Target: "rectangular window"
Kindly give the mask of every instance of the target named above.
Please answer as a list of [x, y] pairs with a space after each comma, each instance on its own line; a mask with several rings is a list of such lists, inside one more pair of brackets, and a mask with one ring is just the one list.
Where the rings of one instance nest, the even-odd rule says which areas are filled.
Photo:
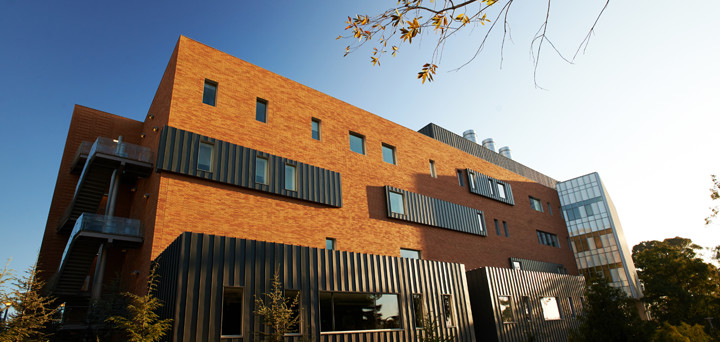
[[221, 337], [239, 337], [242, 335], [243, 289], [236, 287], [225, 287], [223, 293], [223, 300], [221, 326]]
[[462, 170], [457, 170], [457, 174], [459, 185], [462, 187], [464, 187], [463, 174]]
[[509, 296], [499, 296], [498, 299], [499, 303], [499, 307], [503, 323], [511, 323], [515, 321], [514, 316], [512, 311], [511, 300]]
[[256, 157], [255, 174], [255, 184], [268, 184], [268, 160], [263, 157]]
[[499, 222], [497, 219], [494, 219], [494, 224], [496, 232], [496, 233], [499, 237], [501, 234], [501, 232]]
[[284, 189], [292, 191], [296, 191], [296, 166], [288, 164], [286, 164], [285, 167], [285, 174], [284, 181], [285, 179]]
[[382, 145], [382, 156], [384, 162], [396, 165], [396, 158], [395, 147], [392, 146], [384, 143]]
[[540, 300], [543, 313], [544, 320], [561, 320], [560, 312], [557, 301], [556, 297], [541, 297]]
[[421, 251], [417, 250], [407, 249], [401, 248], [400, 250], [400, 254], [401, 258], [420, 259], [421, 259]]
[[436, 178], [437, 178], [435, 163], [435, 161], [433, 160], [429, 160], [430, 172], [431, 177]]
[[525, 320], [529, 322], [532, 320], [531, 315], [531, 311], [530, 298], [526, 296], [524, 297], [523, 298], [523, 304], [524, 310]]
[[589, 217], [594, 215], [594, 213], [590, 204], [586, 204], [585, 207], [586, 216]]
[[451, 295], [442, 295], [443, 316], [446, 327], [455, 327], [452, 299]]
[[481, 229], [481, 232], [484, 233], [486, 232], [486, 229], [484, 217], [483, 213], [477, 213], [478, 221], [480, 225]]
[[197, 169], [203, 171], [210, 172], [212, 171], [213, 155], [213, 144], [206, 142], [201, 141], [199, 144], [198, 154]]
[[338, 331], [354, 331], [388, 329], [402, 329], [399, 308], [398, 294], [355, 293], [335, 292], [320, 292], [319, 294], [320, 308], [320, 321], [321, 332]]
[[490, 195], [495, 195], [495, 192], [492, 180], [490, 179], [488, 179], [488, 183], [490, 191]]
[[559, 241], [556, 234], [554, 234], [538, 230], [537, 233], [539, 243], [545, 245], [555, 247], [560, 247], [559, 242]]
[[532, 209], [541, 212], [543, 212], [542, 204], [540, 200], [536, 198], [532, 197], [529, 197], [531, 206]]
[[471, 189], [475, 189], [476, 188], [475, 179], [475, 174], [472, 172], [468, 172], [468, 177], [469, 183], [468, 181], [469, 186]]
[[365, 153], [365, 140], [364, 136], [351, 132], [349, 134], [349, 138], [350, 150], [357, 153], [364, 155]]
[[573, 303], [572, 297], [568, 297], [567, 299], [568, 301], [568, 305], [570, 309], [571, 318], [572, 317], [576, 317], [576, 312]]
[[208, 105], [215, 106], [216, 104], [217, 84], [218, 83], [213, 81], [206, 79], [204, 85], [203, 99], [203, 103]]
[[267, 101], [263, 99], [257, 98], [256, 105], [256, 120], [260, 122], [266, 123], [267, 121], [267, 109], [268, 101]]
[[397, 214], [404, 215], [405, 213], [404, 202], [403, 194], [391, 191], [390, 190], [389, 195], [390, 209], [391, 213], [395, 213]]
[[415, 327], [420, 328], [424, 327], [424, 319], [425, 315], [422, 294], [412, 294], [412, 300], [414, 317]]
[[284, 298], [287, 308], [291, 311], [290, 320], [297, 318], [296, 322], [288, 327], [288, 333], [285, 334], [285, 336], [297, 336], [301, 334], [302, 317], [300, 315], [300, 303], [301, 299], [300, 295], [300, 291], [296, 290], [290, 290], [286, 289], [284, 292]]
[[312, 139], [319, 140], [321, 140], [321, 123], [320, 119], [312, 118], [311, 125], [311, 133]]
[[506, 192], [505, 185], [501, 183], [497, 183], [498, 189], [498, 196], [503, 199], [506, 199]]
[[326, 238], [326, 249], [329, 250], [336, 250], [337, 246], [336, 245], [336, 239], [332, 238]]
[[547, 202], [547, 207], [549, 212], [552, 217], [553, 213], [550, 202]]
[[509, 230], [508, 225], [506, 221], [502, 221], [502, 223], [504, 231], [505, 237], [509, 237]]

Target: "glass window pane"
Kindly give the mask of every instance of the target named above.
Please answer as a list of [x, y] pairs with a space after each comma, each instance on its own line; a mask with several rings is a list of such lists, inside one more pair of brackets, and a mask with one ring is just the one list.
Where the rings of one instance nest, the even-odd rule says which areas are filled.
[[199, 146], [198, 155], [197, 169], [200, 170], [210, 172], [212, 163], [213, 151], [213, 145], [205, 142], [200, 142]]
[[412, 294], [413, 303], [414, 321], [416, 327], [424, 327], [424, 314], [425, 316], [422, 298], [422, 294]]
[[397, 294], [382, 294], [377, 299], [375, 303], [377, 322], [376, 329], [396, 329], [401, 327], [399, 311], [398, 298]]
[[464, 185], [463, 176], [463, 172], [461, 170], [457, 170], [457, 175], [459, 184], [462, 188]]
[[312, 138], [316, 140], [320, 140], [320, 120], [312, 118], [311, 124]]
[[504, 199], [506, 198], [506, 192], [505, 187], [503, 184], [499, 183], [497, 183], [498, 189], [498, 196]]
[[243, 309], [242, 300], [242, 288], [226, 287], [225, 286], [223, 294], [223, 301], [221, 331], [221, 335], [226, 336], [240, 336], [242, 333], [242, 313]]
[[490, 195], [494, 195], [495, 193], [495, 192], [492, 180], [488, 179], [488, 184], [490, 191]]
[[513, 261], [512, 264], [513, 269], [515, 270], [519, 270], [523, 269], [521, 267], [521, 262], [517, 261]]
[[267, 159], [260, 157], [256, 157], [255, 181], [255, 183], [262, 184], [268, 184], [267, 167]]
[[320, 321], [321, 331], [333, 331], [332, 298], [332, 294], [328, 292], [319, 292], [320, 312]]
[[383, 161], [384, 161], [391, 164], [396, 164], [395, 151], [394, 147], [384, 144], [382, 146], [382, 153]]
[[499, 222], [497, 219], [494, 219], [494, 222], [496, 233], [499, 237], [501, 234]]
[[443, 315], [446, 327], [454, 327], [455, 325], [453, 315], [453, 309], [451, 297], [450, 295], [442, 295]]
[[293, 165], [286, 164], [285, 167], [285, 189], [288, 190], [292, 191], [296, 191], [296, 167]]
[[530, 301], [529, 297], [523, 297], [523, 301], [524, 311], [525, 318], [528, 322], [531, 321], [531, 314]]
[[390, 200], [390, 209], [392, 213], [395, 213], [403, 215], [405, 214], [404, 207], [403, 195], [399, 193], [390, 191], [392, 192], [389, 192]]
[[484, 234], [485, 230], [485, 224], [484, 217], [482, 213], [477, 213], [478, 221], [480, 225], [481, 229], [481, 230]]
[[476, 188], [475, 181], [475, 174], [472, 172], [468, 172], [469, 185], [471, 189], [475, 189]]
[[400, 248], [400, 253], [402, 258], [421, 259], [421, 252], [417, 250], [407, 249]]
[[350, 150], [357, 153], [365, 155], [364, 144], [364, 139], [363, 137], [353, 133], [350, 133], [349, 136]]
[[267, 101], [261, 99], [257, 99], [256, 106], [256, 120], [265, 123], [267, 122]]
[[207, 104], [215, 107], [216, 103], [217, 84], [211, 81], [207, 80], [206, 80], [204, 84], [203, 101], [204, 104]]
[[541, 297], [541, 304], [543, 315], [545, 320], [557, 320], [561, 319], [560, 313], [557, 301], [555, 297]]
[[502, 319], [503, 322], [508, 323], [510, 322], [514, 322], [514, 316], [512, 311], [510, 297], [504, 296], [499, 296], [498, 298], [499, 302], [499, 306]]
[[505, 237], [509, 237], [509, 230], [508, 225], [506, 221], [504, 221], [502, 222], [504, 231]]
[[284, 290], [284, 298], [287, 308], [291, 310], [291, 314], [290, 319], [295, 319], [296, 317], [300, 317], [296, 323], [289, 326], [288, 331], [289, 334], [299, 334], [301, 325], [300, 308], [300, 291], [296, 290]]
[[436, 178], [437, 176], [436, 172], [435, 163], [433, 160], [429, 160], [430, 172], [431, 177]]
[[377, 329], [375, 299], [376, 295], [372, 294], [340, 293], [333, 293], [333, 299], [334, 321], [335, 325], [333, 331], [358, 330], [364, 330]]
[[332, 238], [326, 238], [326, 249], [329, 250], [335, 250], [336, 248], [336, 240]]

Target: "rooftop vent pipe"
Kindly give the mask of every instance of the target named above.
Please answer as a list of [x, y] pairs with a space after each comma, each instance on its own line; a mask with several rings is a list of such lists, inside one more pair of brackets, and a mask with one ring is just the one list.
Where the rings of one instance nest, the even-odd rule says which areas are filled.
[[482, 141], [482, 146], [494, 152], [495, 150], [494, 144], [494, 140], [491, 138], [487, 138]]
[[509, 159], [512, 159], [511, 154], [510, 148], [507, 146], [503, 147], [502, 146], [499, 150], [499, 154]]
[[471, 141], [475, 143], [477, 143], [475, 131], [472, 129], [470, 129], [463, 132], [463, 138], [464, 138]]

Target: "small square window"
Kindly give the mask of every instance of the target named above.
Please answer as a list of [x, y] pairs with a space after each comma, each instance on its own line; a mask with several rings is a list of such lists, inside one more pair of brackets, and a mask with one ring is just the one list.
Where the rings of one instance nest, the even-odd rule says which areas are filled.
[[288, 164], [286, 164], [285, 167], [285, 176], [284, 178], [285, 182], [284, 186], [285, 190], [296, 191], [296, 166]]
[[213, 152], [214, 148], [212, 143], [201, 141], [199, 144], [198, 152], [197, 169], [202, 171], [211, 172], [212, 170], [213, 156]]
[[405, 214], [404, 201], [403, 194], [397, 192], [391, 191], [389, 193], [390, 210], [392, 214], [393, 213], [403, 215]]
[[268, 101], [267, 101], [263, 99], [257, 98], [256, 105], [256, 120], [260, 122], [266, 123], [267, 121], [267, 109]]
[[243, 289], [236, 287], [225, 287], [223, 293], [223, 300], [221, 326], [221, 337], [239, 337], [242, 335]]
[[435, 161], [433, 160], [429, 160], [430, 173], [431, 177], [436, 178], [437, 178], [435, 163]]
[[420, 259], [421, 259], [421, 251], [417, 250], [407, 249], [401, 248], [400, 250], [400, 254], [401, 258]]
[[326, 238], [326, 249], [329, 250], [336, 250], [337, 246], [336, 245], [336, 239], [332, 238]]
[[517, 261], [512, 261], [512, 266], [513, 270], [520, 270], [522, 269], [521, 262]]
[[459, 186], [464, 187], [463, 174], [462, 170], [456, 170], [459, 184]]
[[311, 125], [311, 133], [312, 139], [319, 140], [321, 140], [321, 123], [320, 119], [312, 118]]
[[382, 153], [383, 161], [384, 161], [391, 164], [396, 165], [396, 160], [395, 147], [383, 143], [382, 146]]
[[501, 183], [497, 183], [498, 192], [498, 196], [503, 199], [506, 199], [506, 192], [505, 185]]
[[538, 199], [533, 197], [529, 197], [531, 206], [532, 209], [536, 211], [543, 212], [542, 202]]
[[206, 79], [204, 85], [203, 99], [203, 103], [208, 105], [215, 106], [216, 104], [217, 84], [218, 83], [213, 81], [209, 80]]
[[263, 157], [256, 157], [255, 174], [255, 184], [268, 184], [268, 160]]
[[349, 138], [350, 150], [359, 154], [365, 155], [365, 140], [364, 136], [351, 132], [349, 134]]

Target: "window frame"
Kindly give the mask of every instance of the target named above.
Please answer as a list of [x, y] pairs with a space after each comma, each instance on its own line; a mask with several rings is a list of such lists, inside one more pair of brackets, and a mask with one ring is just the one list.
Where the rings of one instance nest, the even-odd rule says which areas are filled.
[[435, 162], [434, 160], [430, 159], [429, 162], [430, 172], [430, 176], [433, 178], [437, 178], [437, 174]]
[[[349, 147], [352, 152], [362, 155], [366, 155], [366, 138], [364, 135], [351, 131], [349, 131]], [[362, 152], [355, 151], [353, 148], [353, 144], [351, 139], [354, 138], [360, 139], [361, 144]]]
[[[406, 248], [402, 248], [401, 246], [400, 251], [400, 257], [402, 258], [418, 260], [422, 260], [422, 252], [423, 251], [414, 249]], [[410, 253], [414, 252], [417, 253], [417, 257], [411, 256], [406, 256], [408, 255], [403, 256], [403, 252]]]
[[494, 219], [494, 224], [497, 236], [501, 236], [500, 224], [498, 219]]
[[[255, 160], [255, 164], [254, 183], [257, 184], [265, 185], [269, 185], [269, 168], [270, 170], [269, 163], [269, 158], [262, 156], [257, 155]], [[263, 160], [265, 161], [264, 172], [264, 182], [259, 182], [257, 181], [258, 173], [258, 164], [259, 166], [258, 160]]]
[[[397, 158], [396, 147], [393, 146], [386, 143], [382, 143], [381, 145], [382, 157], [383, 161], [389, 164], [396, 165], [397, 165]], [[386, 157], [385, 152], [387, 151], [391, 152], [392, 162], [387, 161], [385, 157]]]
[[[412, 293], [411, 296], [412, 306], [414, 319], [414, 323], [415, 329], [423, 329], [425, 321], [425, 306], [422, 293]], [[416, 303], [419, 303], [421, 315], [418, 318], [418, 308], [416, 307]], [[416, 298], [419, 298], [419, 302], [416, 302]]]
[[498, 190], [497, 194], [498, 194], [499, 197], [503, 199], [507, 199], [507, 188], [504, 183], [497, 182]]
[[[552, 321], [561, 320], [563, 319], [562, 315], [562, 311], [559, 305], [559, 302], [557, 297], [553, 296], [548, 296], [546, 297], [540, 297], [541, 308], [543, 313], [543, 319], [546, 321]], [[548, 305], [549, 304], [554, 301], [556, 310], [557, 310], [558, 318], [548, 318], [548, 313], [546, 310], [547, 305], [542, 301], [545, 299], [553, 299], [552, 301], [548, 301]]]
[[[222, 298], [221, 305], [220, 330], [220, 339], [233, 338], [243, 338], [243, 329], [244, 313], [245, 295], [244, 286], [223, 286]], [[227, 289], [239, 289], [240, 293], [240, 308], [240, 322], [238, 322], [240, 329], [240, 335], [223, 335], [223, 326], [225, 315], [225, 306], [226, 302], [225, 300], [225, 296]]]
[[[269, 101], [258, 97], [256, 99], [256, 121], [264, 123], [268, 123], [268, 113]], [[261, 121], [259, 117], [258, 117], [260, 106], [259, 108], [259, 104], [263, 104], [264, 106], [263, 117]]]
[[[388, 193], [388, 198], [389, 210], [391, 214], [404, 215], [406, 215], [406, 208], [405, 197], [403, 193], [391, 190], [389, 190]], [[393, 210], [393, 195], [399, 195], [401, 200], [402, 208], [401, 206], [402, 212], [397, 212]]]
[[[322, 137], [322, 120], [318, 119], [319, 118], [312, 117], [311, 120], [311, 138], [314, 140], [321, 141]], [[317, 139], [315, 136], [315, 132], [317, 132]], [[317, 128], [317, 130], [315, 130], [315, 125]]]
[[[400, 293], [386, 292], [365, 292], [343, 291], [318, 291], [318, 302], [320, 303], [320, 297], [324, 294], [329, 294], [330, 298], [331, 328], [331, 330], [323, 331], [322, 324], [322, 304], [320, 304], [319, 314], [320, 314], [320, 320], [319, 324], [320, 328], [320, 334], [322, 335], [345, 334], [363, 332], [370, 332], [397, 331], [404, 331], [403, 324], [404, 320], [403, 313], [404, 309]], [[398, 319], [397, 324], [400, 326], [396, 328], [382, 328], [374, 329], [352, 330], [336, 330], [335, 317], [336, 312], [335, 303], [335, 294], [350, 295], [372, 295], [377, 297], [374, 300], [373, 305], [377, 305], [377, 300], [384, 295], [391, 295], [395, 296], [397, 303]]]
[[[217, 105], [218, 86], [218, 82], [205, 78], [203, 85], [203, 96], [202, 103], [211, 106], [216, 107]], [[212, 97], [212, 103], [210, 103], [206, 102], [206, 95], [207, 85], [214, 87], [214, 93]]]
[[468, 182], [470, 189], [476, 189], [477, 185], [476, 184], [475, 176], [474, 172], [470, 171], [467, 172], [468, 176]]
[[509, 238], [510, 236], [509, 231], [509, 227], [506, 221], [502, 221], [504, 233], [506, 238]]
[[[297, 192], [297, 166], [293, 164], [289, 163], [285, 163], [284, 168], [283, 186], [284, 190], [289, 191]], [[288, 169], [292, 169], [293, 176], [292, 179], [292, 188], [288, 188]]]
[[[337, 250], [337, 240], [334, 238], [326, 237], [325, 242], [326, 242], [325, 246], [325, 250]], [[331, 243], [331, 247], [333, 248], [328, 249], [328, 243]]]
[[487, 231], [485, 221], [485, 217], [483, 212], [477, 212], [478, 221], [479, 221], [481, 228], [481, 232], [487, 234]]
[[[457, 326], [456, 319], [454, 315], [455, 311], [451, 294], [441, 294], [441, 306], [443, 313], [444, 328], [453, 328]], [[447, 297], [449, 306], [446, 308], [445, 301]], [[446, 309], [449, 309], [449, 316]], [[448, 322], [448, 318], [451, 320]]]
[[[544, 212], [542, 202], [541, 200], [532, 196], [529, 196], [530, 203], [531, 205], [531, 209], [533, 209], [535, 211], [542, 212], [540, 213]], [[538, 208], [539, 206], [539, 210]]]
[[[499, 296], [497, 297], [498, 303], [498, 307], [500, 310], [500, 317], [502, 321], [502, 323], [506, 324], [515, 323], [517, 322], [515, 316], [514, 311], [513, 313], [512, 297], [507, 295], [502, 295], [504, 296]], [[502, 301], [501, 298], [506, 298], [507, 300], [506, 306], [505, 308], [510, 314], [510, 320], [506, 320], [506, 318], [504, 314], [503, 306], [505, 306]]]
[[[200, 171], [211, 173], [213, 172], [214, 157], [214, 149], [215, 145], [213, 142], [201, 140], [198, 145], [197, 157], [196, 164], [196, 169]], [[203, 150], [203, 145], [210, 149], [209, 150], [210, 155], [209, 160], [208, 168], [207, 170], [200, 168], [201, 153]]]
[[458, 179], [459, 185], [460, 187], [464, 187], [464, 183], [463, 178], [464, 175], [462, 170], [461, 169], [457, 169], [456, 171]]

